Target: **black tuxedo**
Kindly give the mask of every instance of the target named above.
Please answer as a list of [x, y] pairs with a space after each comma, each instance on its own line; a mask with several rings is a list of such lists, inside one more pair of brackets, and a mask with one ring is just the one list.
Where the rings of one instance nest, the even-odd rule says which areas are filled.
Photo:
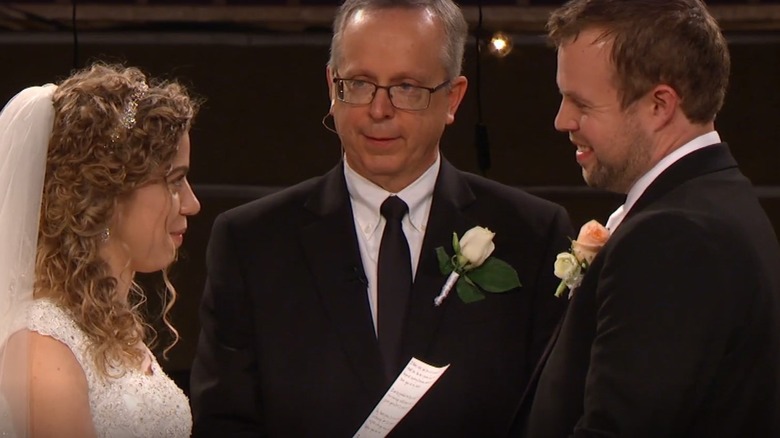
[[[383, 367], [370, 313], [363, 270], [342, 165], [327, 174], [224, 213], [215, 222], [207, 254], [208, 277], [200, 316], [202, 329], [192, 373], [192, 402], [196, 436], [287, 436], [352, 437], [389, 386], [383, 374]], [[403, 334], [403, 365], [413, 356], [433, 365], [452, 365], [396, 429], [393, 436], [488, 436], [505, 434], [528, 378], [561, 315], [563, 303], [551, 296], [557, 281], [551, 273], [555, 254], [567, 247], [571, 228], [563, 208], [522, 192], [458, 170], [442, 159]], [[451, 253], [452, 232], [460, 234], [477, 224], [496, 231], [494, 255], [517, 269], [523, 287], [501, 294], [490, 294], [485, 300], [465, 305], [454, 292], [440, 308], [432, 304], [445, 280], [438, 267], [434, 249], [442, 245]]]
[[533, 377], [531, 387], [538, 383], [532, 403], [529, 391], [524, 400], [516, 426], [529, 437], [778, 437], [771, 429], [780, 415], [780, 363], [778, 359], [780, 280], [780, 255], [777, 238], [747, 179], [740, 172], [725, 143], [692, 152], [668, 168], [648, 187], [594, 260], [579, 288], [575, 289], [556, 339], [552, 340], [543, 369]]

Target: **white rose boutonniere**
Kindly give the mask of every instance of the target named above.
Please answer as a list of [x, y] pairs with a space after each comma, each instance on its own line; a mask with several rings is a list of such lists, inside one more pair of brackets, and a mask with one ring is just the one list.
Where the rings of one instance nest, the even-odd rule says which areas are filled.
[[569, 299], [573, 290], [580, 285], [585, 273], [597, 254], [607, 241], [610, 235], [610, 231], [596, 221], [592, 220], [582, 226], [579, 234], [576, 240], [572, 241], [570, 252], [559, 253], [554, 264], [554, 275], [562, 280], [555, 292], [555, 297], [560, 297], [566, 288], [570, 289]]
[[554, 275], [561, 279], [573, 279], [582, 275], [582, 267], [580, 262], [572, 253], [559, 253], [557, 256], [554, 266]]
[[504, 292], [521, 286], [517, 273], [510, 265], [503, 261], [491, 256], [495, 248], [493, 241], [495, 234], [486, 228], [476, 226], [465, 233], [461, 240], [454, 232], [452, 243], [454, 255], [449, 256], [443, 247], [435, 248], [441, 272], [449, 276], [440, 293], [434, 300], [434, 305], [439, 306], [448, 295], [451, 289], [455, 286], [461, 300], [466, 303], [478, 301], [485, 298], [485, 292], [496, 293]]
[[495, 249], [495, 245], [492, 240], [495, 234], [486, 228], [478, 227], [474, 227], [466, 232], [460, 241], [461, 253], [459, 257], [463, 258], [460, 261], [468, 270], [470, 266], [477, 267], [481, 266]]

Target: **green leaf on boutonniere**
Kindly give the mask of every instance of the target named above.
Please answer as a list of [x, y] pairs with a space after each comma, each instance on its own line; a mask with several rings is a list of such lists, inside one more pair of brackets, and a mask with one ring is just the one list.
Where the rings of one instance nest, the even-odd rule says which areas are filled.
[[441, 289], [439, 295], [434, 298], [434, 305], [439, 306], [446, 298], [451, 289], [455, 287], [461, 300], [465, 303], [475, 302], [486, 298], [486, 293], [501, 293], [521, 286], [517, 273], [510, 265], [494, 257], [490, 256], [496, 247], [492, 240], [495, 234], [486, 228], [476, 226], [468, 230], [460, 240], [456, 232], [452, 234], [452, 245], [454, 253], [451, 257], [441, 246], [435, 249], [436, 255], [440, 270], [447, 278]]
[[451, 262], [451, 258], [446, 252], [443, 247], [438, 247], [435, 249], [440, 271], [445, 275], [449, 275], [453, 270], [453, 266]]
[[470, 271], [466, 274], [468, 278], [485, 291], [495, 293], [501, 293], [521, 286], [517, 272], [507, 263], [494, 257], [489, 257], [482, 265], [477, 268]]
[[458, 281], [456, 284], [456, 288], [458, 295], [463, 302], [467, 304], [485, 299], [485, 294], [481, 292], [477, 286], [470, 280], [465, 276], [460, 278], [466, 281]]

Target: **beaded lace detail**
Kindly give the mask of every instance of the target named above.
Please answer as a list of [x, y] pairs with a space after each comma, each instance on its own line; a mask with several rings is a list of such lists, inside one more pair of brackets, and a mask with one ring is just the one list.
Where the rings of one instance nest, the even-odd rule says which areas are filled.
[[98, 437], [141, 437], [145, 438], [162, 437], [190, 437], [192, 422], [188, 401], [182, 390], [164, 373], [155, 358], [151, 355], [151, 374], [145, 374], [141, 370], [127, 369], [123, 376], [116, 378], [102, 378], [87, 351], [90, 341], [67, 312], [50, 301], [44, 299], [34, 300], [31, 306], [27, 325], [30, 330], [52, 337], [68, 346], [84, 370], [89, 389], [89, 400], [95, 429]]

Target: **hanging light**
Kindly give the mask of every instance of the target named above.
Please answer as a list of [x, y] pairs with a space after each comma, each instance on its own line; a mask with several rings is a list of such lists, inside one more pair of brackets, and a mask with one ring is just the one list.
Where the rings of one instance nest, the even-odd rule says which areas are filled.
[[507, 56], [511, 52], [513, 48], [513, 44], [512, 39], [509, 35], [502, 32], [495, 32], [491, 38], [488, 45], [489, 52], [495, 56], [501, 58]]

